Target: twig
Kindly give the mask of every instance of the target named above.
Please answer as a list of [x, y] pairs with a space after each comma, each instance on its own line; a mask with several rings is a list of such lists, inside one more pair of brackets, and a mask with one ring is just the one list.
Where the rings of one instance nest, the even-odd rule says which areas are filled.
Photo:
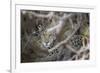
[[74, 24], [71, 18], [69, 18], [69, 21], [72, 27], [72, 30], [74, 28]]
[[88, 46], [85, 46], [81, 47], [79, 51], [77, 52], [79, 53], [83, 52], [89, 49], [89, 44], [86, 45]]
[[28, 39], [27, 37], [27, 41], [24, 46], [23, 49], [25, 49], [31, 40], [32, 38], [32, 33], [29, 37]]

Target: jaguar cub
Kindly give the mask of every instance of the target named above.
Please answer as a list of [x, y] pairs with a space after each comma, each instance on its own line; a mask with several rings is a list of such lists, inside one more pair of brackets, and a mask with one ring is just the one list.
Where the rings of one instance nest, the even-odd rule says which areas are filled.
[[56, 43], [56, 34], [54, 32], [50, 32], [44, 31], [41, 35], [41, 42], [42, 46], [48, 49], [51, 49]]

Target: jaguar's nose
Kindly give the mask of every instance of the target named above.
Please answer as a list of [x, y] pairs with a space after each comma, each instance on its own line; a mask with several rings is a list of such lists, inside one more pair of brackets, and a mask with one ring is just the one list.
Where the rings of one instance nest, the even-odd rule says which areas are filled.
[[50, 49], [50, 43], [48, 42], [46, 42], [46, 48]]
[[49, 46], [48, 49], [51, 49]]

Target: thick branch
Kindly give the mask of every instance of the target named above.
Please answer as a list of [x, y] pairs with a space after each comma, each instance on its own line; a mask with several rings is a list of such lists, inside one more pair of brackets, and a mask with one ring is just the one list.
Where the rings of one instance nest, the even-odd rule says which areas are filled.
[[78, 28], [79, 30], [80, 25], [78, 25], [75, 30], [73, 30], [72, 34], [69, 36], [64, 40], [59, 43], [55, 46], [48, 51], [50, 52], [64, 44], [66, 44], [75, 33], [76, 31], [77, 33]]
[[73, 14], [68, 14], [70, 15], [64, 14], [63, 16], [59, 18], [59, 22], [57, 23], [58, 24], [53, 27], [48, 29], [47, 28], [47, 32], [57, 31], [55, 32], [58, 33], [59, 33], [61, 29], [64, 29], [62, 28], [65, 24], [64, 25], [65, 20], [66, 20], [73, 16]]
[[28, 13], [33, 15], [34, 16], [42, 18], [48, 18], [53, 17], [54, 13], [55, 12], [50, 12], [47, 14], [41, 14], [33, 12], [28, 12]]
[[[59, 43], [55, 46], [48, 51], [50, 52], [59, 47], [62, 45], [66, 44], [70, 39], [77, 31], [80, 27], [82, 24], [83, 26], [82, 21], [82, 17], [80, 15], [77, 19], [77, 24], [75, 24], [75, 26], [73, 30], [72, 34], [71, 34], [64, 40]], [[65, 18], [66, 18], [66, 14], [65, 16], [62, 17]], [[63, 29], [63, 28], [62, 27], [62, 29]]]

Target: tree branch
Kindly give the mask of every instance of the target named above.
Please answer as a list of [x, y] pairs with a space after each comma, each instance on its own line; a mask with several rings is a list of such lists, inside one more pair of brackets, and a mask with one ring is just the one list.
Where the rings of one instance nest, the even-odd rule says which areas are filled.
[[52, 48], [48, 50], [50, 52], [64, 44], [68, 42], [70, 39], [75, 33], [76, 31], [77, 33], [77, 31], [80, 27], [80, 25], [78, 25], [75, 30], [73, 30], [72, 34], [66, 38], [66, 39], [62, 41]]
[[[76, 23], [72, 31], [72, 32], [66, 39], [62, 41], [52, 48], [48, 50], [50, 52], [59, 47], [62, 45], [66, 44], [70, 39], [77, 31], [80, 27], [82, 24], [83, 26], [82, 21], [82, 17], [81, 15], [80, 17], [81, 13], [77, 19], [77, 25]], [[65, 14], [63, 17], [63, 18], [67, 18]], [[62, 27], [62, 29], [63, 29], [63, 28]]]
[[50, 12], [47, 14], [41, 14], [33, 12], [30, 12], [30, 11], [26, 13], [31, 14], [34, 16], [44, 18], [48, 18], [53, 17], [54, 13], [55, 12]]

